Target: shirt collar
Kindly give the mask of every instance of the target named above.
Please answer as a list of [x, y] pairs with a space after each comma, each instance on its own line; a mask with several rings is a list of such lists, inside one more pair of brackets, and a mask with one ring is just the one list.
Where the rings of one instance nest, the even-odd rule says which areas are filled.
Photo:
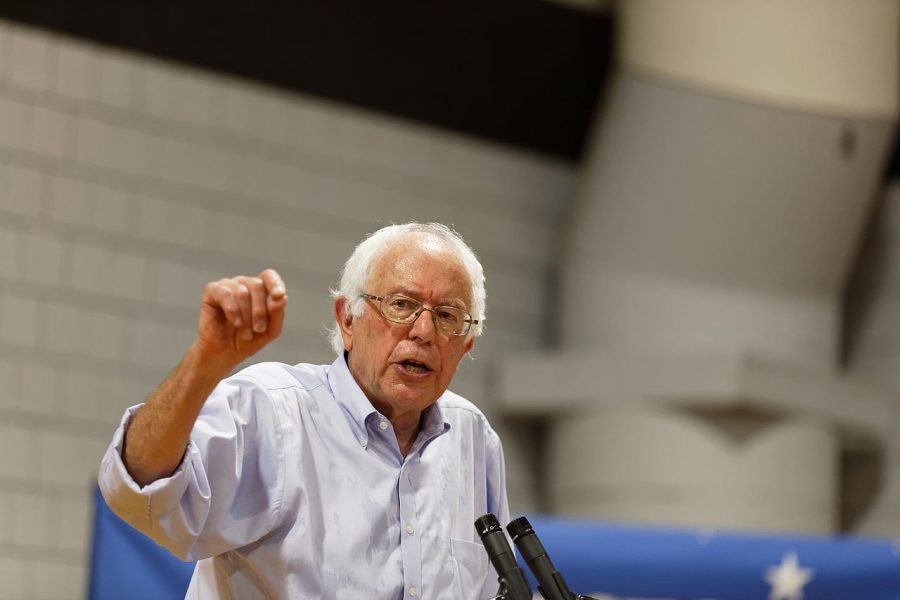
[[445, 418], [440, 406], [443, 396], [434, 403], [423, 412], [422, 421], [422, 432], [423, 436], [432, 437], [442, 433], [450, 428], [450, 423]]
[[343, 352], [335, 360], [328, 372], [328, 381], [335, 399], [345, 412], [354, 425], [355, 432], [360, 442], [366, 441], [368, 437], [365, 424], [367, 418], [373, 414], [377, 414], [377, 410], [372, 405], [350, 372], [346, 360], [347, 353]]
[[[328, 379], [329, 385], [336, 400], [348, 416], [354, 426], [354, 432], [360, 442], [367, 442], [368, 438], [366, 422], [370, 415], [380, 415], [368, 399], [350, 372], [346, 361], [347, 351], [340, 354], [332, 364], [328, 372]], [[442, 397], [423, 411], [422, 426], [422, 434], [430, 438], [449, 430], [450, 424], [445, 418], [444, 414], [440, 407]]]

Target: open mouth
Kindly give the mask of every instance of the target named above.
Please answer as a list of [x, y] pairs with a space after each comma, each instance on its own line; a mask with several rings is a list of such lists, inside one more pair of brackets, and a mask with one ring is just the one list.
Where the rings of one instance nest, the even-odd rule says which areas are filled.
[[431, 370], [428, 367], [421, 363], [415, 361], [407, 360], [401, 363], [402, 367], [408, 372], [418, 374], [422, 374]]

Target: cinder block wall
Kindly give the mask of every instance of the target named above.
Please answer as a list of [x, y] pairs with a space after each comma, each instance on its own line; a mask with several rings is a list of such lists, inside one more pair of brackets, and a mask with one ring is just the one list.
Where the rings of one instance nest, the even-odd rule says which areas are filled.
[[[0, 382], [0, 598], [76, 598], [84, 595], [89, 554], [92, 491], [98, 461], [124, 408], [143, 399], [176, 362], [192, 339], [201, 287], [207, 280], [274, 267], [285, 276], [291, 301], [284, 336], [256, 358], [290, 362], [330, 362], [333, 358], [321, 332], [332, 317], [327, 291], [354, 244], [367, 232], [392, 221], [437, 220], [454, 224], [477, 249], [487, 269], [489, 310], [486, 335], [476, 345], [475, 360], [464, 363], [454, 388], [491, 411], [485, 388], [490, 358], [540, 347], [546, 274], [560, 209], [572, 187], [573, 169], [570, 165], [450, 133], [217, 75], [195, 71], [0, 20]], [[515, 448], [508, 448], [513, 503], [527, 509], [528, 473], [518, 467]]]

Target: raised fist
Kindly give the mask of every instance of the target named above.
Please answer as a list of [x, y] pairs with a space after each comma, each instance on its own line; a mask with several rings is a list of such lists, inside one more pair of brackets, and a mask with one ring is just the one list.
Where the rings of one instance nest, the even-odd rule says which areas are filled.
[[257, 276], [240, 276], [222, 279], [206, 284], [203, 290], [196, 345], [202, 356], [229, 369], [257, 352], [281, 334], [284, 317], [284, 310], [288, 300], [285, 286], [279, 274], [274, 269], [266, 269]]

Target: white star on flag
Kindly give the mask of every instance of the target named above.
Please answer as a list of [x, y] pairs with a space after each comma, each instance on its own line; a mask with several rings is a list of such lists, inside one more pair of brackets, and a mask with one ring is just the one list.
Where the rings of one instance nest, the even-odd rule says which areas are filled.
[[803, 587], [813, 578], [814, 570], [804, 568], [800, 568], [796, 553], [784, 554], [780, 565], [766, 568], [765, 579], [772, 588], [768, 600], [803, 600]]

